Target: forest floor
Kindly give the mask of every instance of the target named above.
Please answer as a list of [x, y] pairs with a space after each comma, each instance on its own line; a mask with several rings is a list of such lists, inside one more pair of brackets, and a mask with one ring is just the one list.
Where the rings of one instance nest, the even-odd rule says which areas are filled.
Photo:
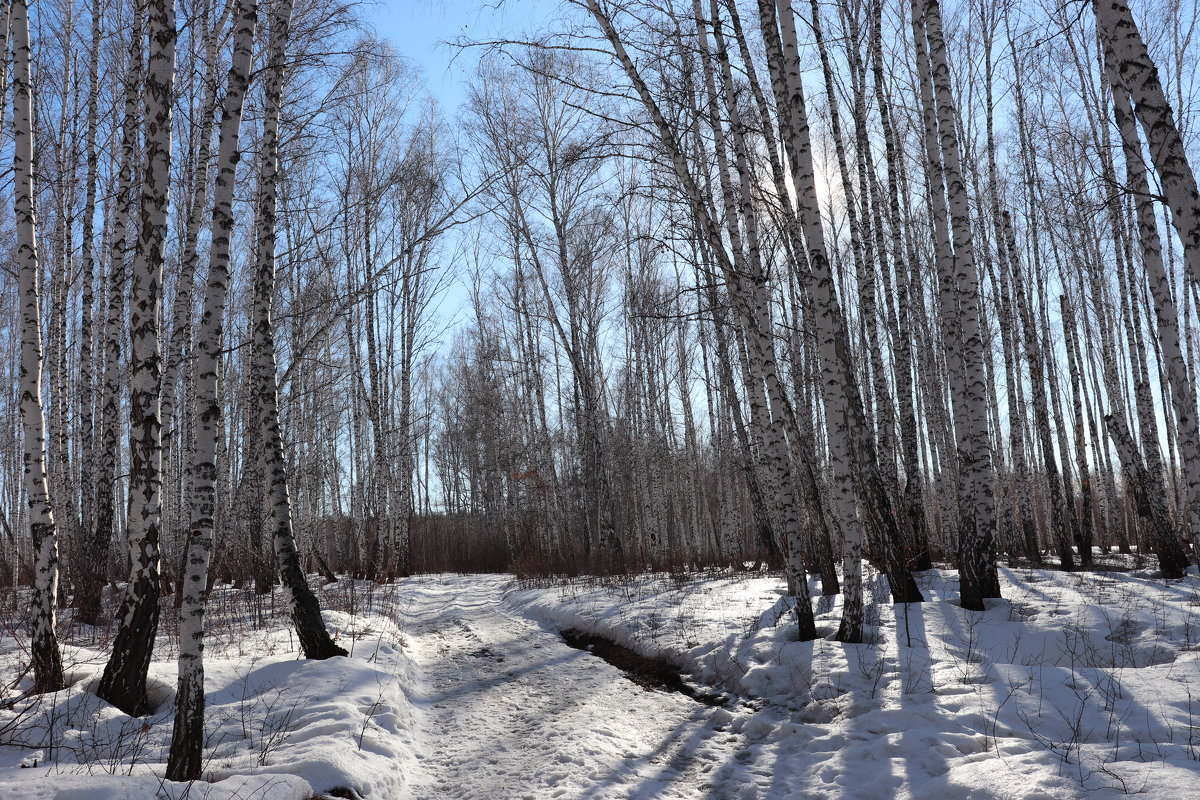
[[[510, 576], [423, 576], [385, 587], [347, 579], [321, 589], [327, 623], [353, 657], [319, 662], [302, 661], [277, 598], [224, 587], [215, 589], [208, 659], [207, 781], [189, 786], [160, 781], [171, 727], [176, 636], [164, 627], [150, 675], [156, 714], [132, 720], [91, 694], [106, 654], [106, 632], [62, 623], [72, 687], [36, 702], [18, 697], [23, 652], [11, 634], [0, 645], [0, 681], [17, 687], [0, 707], [0, 798], [302, 800], [312, 795], [389, 800], [456, 798], [837, 798], [1008, 799], [1190, 796], [1200, 775], [1200, 578], [1165, 583], [1140, 570], [1067, 574], [1047, 570], [1002, 569], [1005, 597], [980, 614], [958, 608], [955, 572], [934, 570], [918, 578], [929, 603], [892, 608], [883, 579], [871, 578], [870, 643], [846, 646], [831, 640], [840, 610], [837, 598], [818, 600], [818, 626], [829, 639], [796, 643], [779, 577], [750, 573], [517, 582]], [[686, 673], [683, 686], [666, 663]]]
[[671, 691], [648, 691], [602, 659], [566, 643], [553, 625], [532, 620], [502, 601], [511, 579], [503, 576], [417, 578], [398, 595], [398, 624], [411, 632], [424, 679], [413, 701], [423, 715], [421, 755], [424, 771], [410, 791], [413, 798], [661, 798], [728, 797], [726, 780], [735, 777], [746, 738], [728, 729], [729, 712]]
[[991, 601], [986, 612], [967, 612], [957, 605], [957, 574], [937, 569], [917, 575], [927, 603], [892, 607], [885, 579], [868, 575], [869, 643], [850, 646], [831, 640], [841, 613], [840, 598], [818, 598], [817, 627], [825, 638], [797, 643], [781, 581], [775, 577], [662, 575], [616, 580], [582, 579], [524, 587], [509, 594], [508, 603], [557, 627], [577, 629], [612, 639], [644, 654], [672, 661], [698, 680], [735, 692], [742, 700], [730, 710], [724, 728], [741, 739], [731, 758], [714, 767], [714, 797], [963, 800], [1042, 800], [1140, 795], [1152, 798], [1191, 797], [1200, 776], [1200, 583], [1194, 569], [1184, 580], [1165, 582], [1127, 564], [1123, 571], [1066, 573], [1040, 569], [1000, 569], [1005, 600]]
[[[404, 636], [378, 603], [374, 610], [362, 600], [354, 582], [344, 581], [323, 596], [325, 625], [352, 657], [315, 661], [303, 660], [279, 591], [265, 596], [229, 586], [214, 587], [209, 604], [206, 668], [205, 780], [190, 785], [162, 781], [172, 729], [178, 635], [171, 600], [166, 598], [147, 683], [154, 713], [133, 719], [93, 694], [110, 650], [113, 629], [72, 624], [70, 609], [62, 615], [59, 628], [69, 688], [49, 695], [28, 696], [27, 656], [10, 623], [0, 645], [0, 755], [0, 800], [309, 800], [315, 791], [346, 797], [361, 795], [382, 799], [403, 797], [415, 763], [417, 719], [407, 696], [419, 679]], [[0, 611], [0, 620], [10, 620], [20, 612], [11, 605]]]

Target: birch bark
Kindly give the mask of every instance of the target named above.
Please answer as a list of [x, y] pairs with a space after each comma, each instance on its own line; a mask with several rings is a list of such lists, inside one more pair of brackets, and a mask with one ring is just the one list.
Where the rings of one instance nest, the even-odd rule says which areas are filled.
[[900, 426], [900, 446], [906, 479], [901, 501], [908, 518], [912, 538], [907, 561], [918, 569], [929, 569], [933, 566], [928, 543], [928, 527], [925, 519], [923, 477], [920, 463], [917, 420], [913, 394], [913, 374], [915, 363], [913, 352], [911, 316], [913, 301], [910, 273], [903, 259], [904, 244], [901, 232], [900, 187], [904, 166], [896, 132], [885, 93], [882, 39], [882, 0], [874, 0], [872, 4], [871, 59], [875, 95], [884, 135], [885, 155], [888, 171], [887, 181], [888, 219], [893, 231], [893, 264], [897, 294], [895, 357], [896, 392]]
[[[674, 130], [663, 114], [627, 50], [611, 19], [609, 12], [600, 6], [600, 0], [586, 0], [586, 7], [596, 21], [603, 35], [613, 49], [613, 53], [650, 117], [661, 146], [666, 150], [673, 172], [706, 239], [714, 244], [712, 251], [723, 271], [728, 272], [732, 266], [724, 249], [718, 225], [709, 213], [694, 176], [689, 171], [686, 157]], [[800, 581], [797, 586], [797, 617], [800, 640], [810, 640], [817, 637], [806, 581]]]
[[[779, 375], [767, 272], [764, 267], [757, 211], [750, 191], [753, 181], [745, 127], [733, 93], [733, 77], [724, 38], [719, 27], [714, 27], [716, 54], [721, 65], [723, 92], [734, 152], [734, 168], [738, 177], [736, 204], [729, 183], [723, 183], [723, 192], [726, 196], [727, 219], [736, 262], [741, 251], [743, 264], [739, 275], [729, 275], [726, 279], [739, 280], [735, 307], [741, 309], [742, 326], [747, 345], [748, 391], [752, 403], [758, 403], [766, 412], [766, 424], [759, 431], [765, 460], [772, 474], [771, 487], [775, 496], [775, 510], [784, 535], [790, 591], [799, 598], [803, 591], [799, 585], [805, 578], [803, 535], [797, 509], [795, 483], [788, 446], [784, 389]], [[721, 123], [714, 104], [710, 108], [714, 130], [719, 130]], [[724, 176], [727, 166], [719, 146], [718, 156]], [[737, 218], [742, 220], [744, 239], [737, 234]], [[706, 37], [701, 29], [701, 51], [707, 50]], [[711, 84], [711, 75], [705, 81]]]
[[[804, 273], [812, 303], [809, 313], [816, 331], [820, 380], [826, 411], [826, 431], [832, 470], [835, 514], [843, 531], [844, 608], [837, 639], [847, 642], [861, 642], [863, 613], [862, 582], [864, 526], [857, 516], [857, 505], [860, 500], [871, 530], [875, 533], [894, 602], [920, 602], [922, 598], [905, 563], [898, 558], [903, 546], [879, 468], [874, 442], [868, 432], [864, 405], [852, 364], [852, 354], [845, 315], [836, 293], [818, 201], [810, 131], [800, 69], [798, 39], [790, 0], [777, 0], [774, 10], [765, 0], [759, 2], [760, 26], [763, 30], [772, 80], [782, 119], [781, 126], [796, 196], [796, 220], [801, 230], [794, 233], [796, 243], [802, 231], [809, 270]], [[862, 486], [855, 487], [855, 472]]]
[[102, 43], [102, 7], [99, 0], [94, 0], [91, 9], [91, 34], [85, 140], [84, 144], [86, 168], [81, 251], [81, 276], [79, 363], [77, 398], [80, 417], [79, 427], [78, 456], [80, 471], [80, 528], [77, 539], [81, 556], [74, 559], [78, 576], [76, 590], [76, 606], [79, 617], [89, 624], [96, 624], [98, 615], [98, 603], [91, 609], [84, 609], [86, 598], [99, 599], [100, 587], [96, 579], [103, 562], [97, 562], [87, 545], [92, 533], [95, 519], [95, 455], [96, 437], [95, 418], [97, 389], [95, 372], [94, 289], [98, 276], [94, 224], [96, 207], [99, 158], [97, 150], [99, 57]]
[[27, 0], [12, 0], [10, 12], [13, 56], [13, 153], [14, 213], [17, 232], [17, 262], [21, 308], [20, 407], [23, 445], [23, 472], [34, 555], [34, 575], [31, 618], [32, 636], [30, 651], [36, 692], [57, 691], [65, 686], [61, 654], [55, 630], [58, 583], [58, 543], [54, 516], [51, 510], [45, 460], [46, 426], [41, 397], [42, 357], [41, 315], [38, 282], [39, 265], [34, 201], [32, 103], [29, 26]]
[[[760, 0], [758, 6], [771, 76], [781, 120], [781, 132], [790, 167], [797, 208], [796, 221], [803, 235], [809, 270], [807, 278], [812, 304], [810, 310], [816, 330], [821, 389], [824, 402], [832, 481], [834, 514], [843, 536], [843, 614], [837, 635], [840, 642], [861, 642], [863, 621], [862, 562], [864, 542], [863, 527], [857, 515], [845, 381], [848, 376], [840, 367], [848, 353], [838, 348], [848, 345], [844, 337], [838, 337], [838, 322], [844, 324], [834, 291], [834, 282], [828, 259], [817, 197], [807, 112], [799, 70], [799, 54], [790, 0], [778, 0], [774, 7], [766, 0]], [[794, 240], [802, 241], [798, 231]]]
[[1186, 554], [1181, 547], [1167, 509], [1161, 475], [1157, 475], [1144, 464], [1131, 436], [1122, 419], [1110, 414], [1105, 417], [1105, 422], [1126, 475], [1127, 482], [1134, 496], [1136, 512], [1149, 529], [1151, 549], [1157, 554], [1165, 576], [1168, 569], [1173, 572], [1186, 570], [1187, 561]]
[[144, 91], [145, 135], [139, 233], [130, 286], [130, 482], [128, 528], [132, 567], [112, 655], [106, 665], [96, 694], [134, 717], [151, 710], [146, 691], [146, 677], [159, 621], [159, 539], [161, 516], [161, 462], [159, 318], [169, 199], [172, 133], [171, 129], [176, 37], [174, 0], [146, 0], [150, 46]]
[[1060, 297], [1061, 318], [1063, 325], [1072, 395], [1072, 403], [1075, 426], [1074, 444], [1076, 460], [1080, 475], [1081, 507], [1078, 522], [1078, 544], [1081, 563], [1086, 570], [1092, 567], [1092, 545], [1094, 534], [1092, 519], [1092, 493], [1085, 432], [1087, 420], [1084, 409], [1084, 382], [1081, 368], [1083, 355], [1079, 345], [1074, 311], [1068, 298], [1065, 294]]
[[119, 457], [118, 438], [121, 397], [120, 375], [121, 341], [124, 331], [128, 280], [126, 260], [134, 227], [132, 190], [134, 182], [138, 114], [137, 103], [142, 77], [142, 42], [144, 26], [144, 4], [138, 3], [135, 9], [124, 81], [124, 104], [116, 195], [110, 202], [115, 207], [107, 257], [109, 262], [101, 378], [99, 440], [96, 477], [95, 524], [90, 533], [86, 595], [80, 599], [80, 609], [85, 618], [99, 620], [102, 585], [110, 547], [115, 530], [115, 487]]
[[[955, 109], [938, 0], [912, 0], [912, 20], [925, 112], [925, 133], [930, 172], [930, 192], [938, 199], [945, 192], [953, 237], [950, 242], [944, 233], [938, 239], [938, 266], [943, 293], [942, 314], [949, 324], [945, 332], [953, 405], [958, 467], [959, 555], [961, 578], [961, 602], [966, 609], [983, 610], [983, 599], [1000, 596], [995, 563], [995, 516], [991, 448], [988, 427], [988, 404], [980, 323], [979, 277], [974, 257], [967, 192], [962, 176], [960, 148], [955, 123]], [[942, 215], [941, 204], [935, 201], [935, 214]]]
[[221, 403], [217, 391], [220, 355], [230, 278], [230, 253], [234, 227], [233, 206], [236, 172], [240, 154], [240, 127], [243, 105], [248, 86], [258, 9], [256, 0], [236, 0], [232, 57], [222, 107], [207, 284], [195, 349], [194, 384], [194, 452], [190, 466], [192, 480], [179, 625], [180, 633], [176, 710], [166, 776], [177, 781], [200, 779], [204, 740], [203, 729], [205, 705], [203, 652], [209, 563], [212, 551], [217, 477], [216, 457], [221, 420]]
[[287, 603], [306, 659], [321, 659], [348, 654], [332, 641], [322, 619], [318, 602], [307, 583], [294, 538], [278, 403], [278, 380], [271, 309], [275, 283], [276, 218], [279, 156], [279, 131], [286, 48], [288, 44], [293, 6], [292, 0], [279, 0], [272, 9], [265, 76], [265, 97], [257, 204], [253, 333], [254, 365], [258, 412], [256, 416], [263, 440], [263, 469], [270, 509], [268, 524]]
[[1151, 158], [1160, 179], [1165, 200], [1172, 213], [1172, 221], [1183, 242], [1186, 267], [1193, 281], [1200, 281], [1200, 193], [1173, 110], [1166, 96], [1155, 64], [1149, 54], [1126, 0], [1093, 0], [1098, 31], [1106, 49], [1110, 49], [1116, 72], [1132, 98], [1136, 115], [1145, 132]]
[[1110, 40], [1104, 43], [1106, 73], [1114, 101], [1114, 113], [1123, 146], [1127, 184], [1134, 198], [1138, 240], [1153, 299], [1157, 330], [1178, 428], [1178, 441], [1182, 462], [1182, 471], [1187, 492], [1188, 528], [1195, 552], [1200, 554], [1200, 428], [1197, 421], [1197, 396], [1183, 351], [1176, 304], [1173, 297], [1170, 277], [1165, 267], [1149, 182], [1143, 160], [1142, 145], [1135, 121], [1134, 110], [1126, 85], [1128, 78], [1122, 73]]
[[1070, 570], [1074, 566], [1068, 508], [1064, 496], [1065, 488], [1060, 481], [1060, 472], [1051, 433], [1049, 407], [1046, 394], [1046, 361], [1039, 334], [1035, 325], [1031, 301], [1027, 295], [1022, 267], [1020, 263], [1010, 216], [1006, 211], [1001, 211], [1002, 245], [1010, 268], [1015, 302], [1021, 321], [1027, 360], [1029, 367], [1031, 388], [1034, 410], [1034, 422], [1042, 452], [1042, 457], [1051, 500], [1052, 530], [1058, 547], [1061, 569]]
[[[200, 122], [195, 163], [186, 166], [191, 171], [192, 193], [185, 208], [186, 224], [182, 239], [179, 272], [174, 300], [163, 346], [161, 425], [163, 451], [169, 454], [172, 449], [182, 456], [177, 460], [180, 464], [187, 458], [180, 453], [177, 418], [182, 393], [176, 386], [192, 336], [194, 309], [193, 298], [196, 266], [199, 260], [198, 243], [201, 231], [208, 192], [212, 129], [217, 102], [217, 74], [219, 37], [234, 6], [227, 1], [221, 16], [207, 24], [204, 36], [205, 72], [203, 79], [205, 89], [199, 110]], [[177, 504], [182, 514], [187, 515], [188, 497], [176, 497]], [[171, 518], [167, 523], [169, 532], [189, 523]]]

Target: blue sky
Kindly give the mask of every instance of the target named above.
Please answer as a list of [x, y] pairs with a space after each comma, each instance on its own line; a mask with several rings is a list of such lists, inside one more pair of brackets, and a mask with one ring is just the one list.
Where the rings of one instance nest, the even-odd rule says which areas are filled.
[[[379, 35], [390, 40], [400, 53], [421, 67], [426, 88], [437, 100], [448, 119], [453, 119], [466, 97], [466, 86], [472, 74], [477, 57], [475, 50], [462, 51], [448, 43], [460, 38], [484, 40], [506, 37], [519, 38], [522, 33], [543, 28], [560, 7], [561, 0], [377, 0], [366, 8], [365, 17]], [[457, 271], [436, 303], [436, 317], [448, 330], [443, 335], [449, 340], [450, 332], [467, 318], [470, 298], [469, 275], [464, 271]]]
[[463, 37], [482, 40], [507, 35], [516, 37], [522, 31], [535, 29], [554, 15], [559, 6], [558, 0], [380, 0], [373, 6], [368, 6], [366, 16], [381, 35], [391, 40], [398, 50], [423, 68], [428, 89], [438, 100], [447, 114], [453, 114], [465, 96], [464, 86], [476, 59], [471, 52], [460, 53], [452, 46], [444, 43]]

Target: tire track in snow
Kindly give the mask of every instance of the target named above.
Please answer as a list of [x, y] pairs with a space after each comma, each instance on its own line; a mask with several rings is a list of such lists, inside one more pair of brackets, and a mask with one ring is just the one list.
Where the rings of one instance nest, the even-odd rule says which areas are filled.
[[680, 694], [644, 690], [603, 660], [567, 646], [554, 631], [515, 612], [502, 602], [503, 577], [413, 578], [397, 597], [397, 621], [411, 637], [423, 681], [412, 699], [425, 723], [418, 738], [424, 775], [414, 775], [410, 797], [503, 800], [510, 798], [690, 798], [735, 796], [734, 779], [746, 766], [745, 738], [726, 729], [730, 712], [700, 704]]

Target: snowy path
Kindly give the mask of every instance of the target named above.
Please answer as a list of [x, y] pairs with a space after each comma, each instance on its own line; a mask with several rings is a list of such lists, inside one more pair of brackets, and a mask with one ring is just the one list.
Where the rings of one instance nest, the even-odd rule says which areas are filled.
[[424, 714], [419, 754], [426, 774], [413, 776], [412, 798], [693, 798], [737, 795], [720, 788], [741, 765], [736, 755], [746, 746], [743, 737], [728, 730], [729, 713], [674, 693], [643, 690], [601, 659], [566, 645], [553, 630], [514, 611], [502, 602], [503, 581], [491, 575], [473, 579], [420, 579], [409, 582], [396, 600], [396, 620], [410, 640], [423, 677], [413, 704]]

